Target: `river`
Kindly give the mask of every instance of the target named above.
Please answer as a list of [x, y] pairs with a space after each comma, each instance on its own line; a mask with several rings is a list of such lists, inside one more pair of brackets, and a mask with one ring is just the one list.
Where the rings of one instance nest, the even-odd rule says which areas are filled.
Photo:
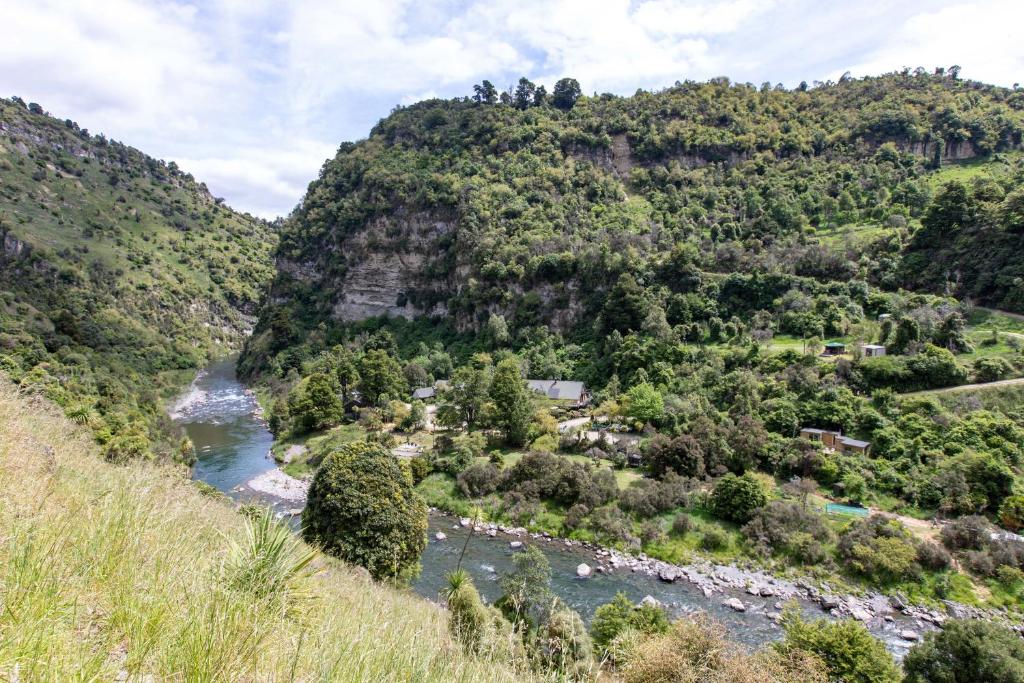
[[[192, 477], [210, 484], [237, 500], [258, 497], [243, 485], [255, 476], [277, 468], [269, 453], [273, 438], [258, 415], [255, 396], [236, 380], [232, 358], [216, 362], [199, 372], [194, 382], [171, 409], [171, 417], [184, 428], [196, 448], [197, 458]], [[609, 601], [620, 591], [636, 602], [649, 595], [666, 605], [675, 616], [704, 610], [725, 625], [734, 640], [753, 647], [781, 637], [781, 629], [768, 618], [778, 599], [755, 597], [737, 590], [705, 596], [699, 588], [683, 580], [669, 584], [645, 573], [622, 569], [584, 579], [576, 577], [576, 568], [582, 561], [594, 565], [593, 554], [558, 541], [522, 539], [539, 546], [552, 566], [552, 590], [589, 621], [596, 607]], [[438, 514], [430, 516], [429, 542], [421, 560], [422, 572], [411, 587], [427, 599], [436, 600], [445, 583], [445, 575], [455, 568], [468, 531], [450, 517]], [[498, 578], [510, 568], [514, 551], [509, 547], [509, 538], [475, 534], [469, 543], [462, 565], [471, 573], [482, 595], [491, 602], [501, 595]], [[918, 626], [899, 616], [893, 623], [875, 618], [869, 628], [884, 640], [893, 653], [902, 657], [909, 645], [898, 636], [900, 629]], [[738, 597], [748, 608], [743, 614], [721, 604], [728, 597]], [[809, 616], [818, 617], [825, 615], [817, 605], [803, 600], [800, 605]], [[295, 504], [262, 496], [263, 501], [284, 512]], [[442, 531], [449, 537], [443, 541], [434, 540], [436, 532]]]

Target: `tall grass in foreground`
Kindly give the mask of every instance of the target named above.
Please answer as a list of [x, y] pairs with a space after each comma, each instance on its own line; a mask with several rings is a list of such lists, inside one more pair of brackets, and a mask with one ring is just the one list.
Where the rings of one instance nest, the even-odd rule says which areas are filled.
[[524, 681], [499, 663], [470, 658], [448, 634], [447, 613], [417, 597], [374, 584], [336, 562], [317, 556], [267, 517], [249, 524], [222, 501], [201, 495], [178, 472], [143, 464], [118, 467], [102, 462], [90, 437], [47, 404], [19, 397], [10, 385], [2, 384], [0, 394], [0, 680], [108, 681], [127, 674], [130, 680], [247, 681]]

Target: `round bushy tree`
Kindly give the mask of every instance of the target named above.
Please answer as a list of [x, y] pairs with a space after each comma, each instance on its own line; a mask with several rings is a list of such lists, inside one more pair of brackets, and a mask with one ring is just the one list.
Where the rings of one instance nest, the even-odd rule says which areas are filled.
[[310, 487], [307, 505], [303, 514], [303, 534], [306, 540], [320, 547], [327, 553], [366, 568], [374, 578], [405, 577], [416, 567], [426, 543], [427, 511], [425, 504], [413, 488], [411, 477], [400, 465], [396, 457], [378, 443], [354, 442], [328, 454], [318, 470]]
[[711, 498], [711, 508], [718, 517], [740, 523], [744, 523], [750, 520], [755, 510], [762, 507], [767, 503], [768, 497], [763, 485], [753, 474], [748, 472], [739, 477], [731, 473], [725, 475], [719, 480], [714, 489]]
[[942, 631], [928, 633], [923, 642], [911, 649], [904, 661], [905, 683], [972, 683], [976, 681], [985, 681], [989, 683], [1018, 683], [1024, 680], [1024, 643], [1019, 636], [999, 625], [978, 620], [955, 620], [946, 623]]

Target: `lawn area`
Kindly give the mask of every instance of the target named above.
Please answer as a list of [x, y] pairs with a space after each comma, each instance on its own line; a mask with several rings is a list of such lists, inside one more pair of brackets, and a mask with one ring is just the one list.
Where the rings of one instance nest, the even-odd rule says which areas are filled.
[[823, 246], [834, 248], [846, 246], [858, 246], [875, 240], [892, 231], [892, 228], [876, 223], [868, 223], [866, 224], [849, 224], [827, 229], [817, 230], [813, 235]]
[[969, 312], [966, 322], [970, 330], [995, 330], [1020, 334], [1024, 334], [1024, 318], [1010, 315], [989, 309], [976, 307]]
[[367, 432], [357, 423], [340, 425], [328, 431], [310, 434], [284, 439], [275, 443], [271, 450], [273, 456], [278, 462], [282, 462], [286, 452], [294, 446], [305, 446], [306, 450], [302, 455], [296, 457], [289, 463], [282, 466], [282, 470], [293, 477], [302, 478], [312, 474], [325, 452], [331, 448], [366, 438]]
[[982, 157], [964, 160], [945, 162], [942, 167], [929, 175], [928, 180], [935, 189], [946, 183], [956, 181], [967, 183], [976, 178], [987, 176], [994, 177], [1006, 173], [1011, 169], [1013, 162], [1021, 156], [1021, 152], [1015, 151], [1002, 152], [991, 157]]

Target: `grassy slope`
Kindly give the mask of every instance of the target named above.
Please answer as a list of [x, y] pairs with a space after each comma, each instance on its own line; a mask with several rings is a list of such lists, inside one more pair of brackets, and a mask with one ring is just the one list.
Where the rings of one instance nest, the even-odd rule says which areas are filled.
[[0, 508], [0, 666], [0, 680], [111, 680], [124, 669], [133, 677], [151, 674], [158, 680], [224, 680], [460, 681], [521, 680], [496, 664], [467, 659], [447, 636], [445, 613], [417, 597], [373, 584], [333, 561], [323, 560], [315, 585], [315, 599], [292, 618], [253, 605], [221, 587], [217, 572], [232, 539], [242, 536], [243, 519], [220, 499], [205, 497], [173, 470], [147, 465], [117, 467], [101, 462], [87, 433], [61, 417], [49, 402], [19, 397], [6, 382], [0, 388], [0, 486], [5, 493]]

